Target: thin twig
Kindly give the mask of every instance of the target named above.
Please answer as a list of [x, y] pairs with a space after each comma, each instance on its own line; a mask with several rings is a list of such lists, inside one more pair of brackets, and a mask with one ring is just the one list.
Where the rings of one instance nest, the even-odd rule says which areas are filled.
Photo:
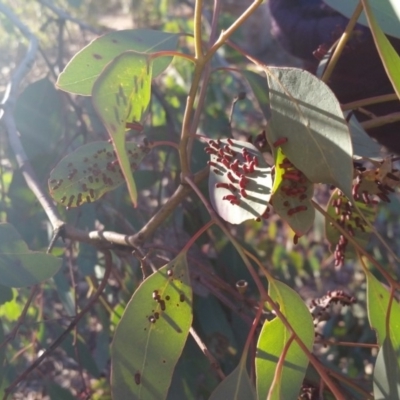
[[[140, 244], [152, 236], [156, 229], [170, 216], [172, 212], [182, 201], [186, 197], [191, 193], [192, 189], [188, 186], [180, 185], [175, 192], [169, 199], [158, 211], [137, 234], [127, 237], [128, 242], [127, 243], [133, 246]], [[203, 180], [207, 177], [209, 172], [209, 168], [207, 167], [193, 176], [193, 181], [197, 184]]]
[[361, 13], [363, 9], [361, 2], [359, 2], [352, 15], [334, 51], [325, 71], [324, 72], [321, 80], [326, 83], [329, 79], [347, 43]]
[[378, 104], [384, 102], [395, 101], [399, 99], [395, 93], [390, 94], [383, 95], [371, 97], [364, 99], [359, 100], [348, 103], [342, 104], [341, 107], [342, 111], [347, 111], [374, 104]]
[[400, 121], [400, 112], [397, 112], [389, 114], [383, 116], [377, 117], [371, 120], [360, 123], [365, 130], [374, 128], [391, 123], [395, 122]]
[[189, 331], [191, 335], [203, 353], [209, 361], [212, 368], [214, 368], [217, 374], [220, 379], [221, 380], [225, 379], [225, 375], [222, 370], [218, 362], [201, 339], [196, 332], [192, 326]]

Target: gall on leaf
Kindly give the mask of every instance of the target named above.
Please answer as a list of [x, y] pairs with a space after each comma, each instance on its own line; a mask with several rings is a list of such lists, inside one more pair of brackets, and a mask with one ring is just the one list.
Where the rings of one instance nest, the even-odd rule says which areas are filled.
[[[353, 237], [361, 246], [365, 248], [369, 241], [371, 234], [371, 230], [363, 220], [354, 206], [343, 194], [340, 190], [336, 189], [332, 194], [327, 207], [327, 213]], [[340, 232], [327, 220], [325, 222], [325, 230], [326, 238], [330, 244], [330, 249], [335, 257], [335, 266], [341, 267], [346, 258], [355, 258], [356, 254], [354, 248]], [[357, 206], [370, 223], [373, 223], [376, 217], [377, 207], [373, 202], [365, 203], [360, 197], [360, 201], [356, 201]]]
[[[48, 182], [49, 190], [50, 194], [55, 201], [69, 208], [77, 207], [85, 203], [89, 203], [97, 200], [106, 193], [113, 190], [125, 182], [123, 175], [113, 149], [113, 145], [105, 141], [98, 141], [85, 144], [63, 158], [51, 172]], [[136, 169], [138, 165], [148, 151], [147, 146], [141, 146], [128, 142], [126, 147], [128, 158], [131, 162], [131, 169]], [[134, 164], [132, 160], [136, 160]]]
[[267, 165], [258, 149], [250, 143], [228, 138], [220, 140], [210, 140], [205, 150], [210, 156], [209, 166], [211, 166], [209, 178], [209, 191], [211, 204], [221, 218], [233, 224], [239, 224], [250, 219], [256, 220], [266, 212], [271, 194], [272, 183], [271, 168]]
[[274, 210], [293, 230], [299, 238], [308, 231], [314, 222], [315, 214], [315, 210], [311, 201], [314, 190], [314, 185], [305, 177], [303, 173], [296, 168], [285, 155], [280, 147], [276, 149], [275, 156], [275, 174], [272, 199]]

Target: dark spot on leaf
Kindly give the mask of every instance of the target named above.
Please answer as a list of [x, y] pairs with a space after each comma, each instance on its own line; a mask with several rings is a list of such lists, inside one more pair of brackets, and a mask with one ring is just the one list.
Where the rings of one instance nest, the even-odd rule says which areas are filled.
[[86, 196], [86, 201], [89, 203], [91, 203], [91, 200], [89, 195]]
[[168, 301], [170, 300], [170, 296], [168, 295], [164, 298]]
[[99, 60], [103, 58], [101, 55], [94, 53], [93, 56], [95, 59]]
[[82, 202], [83, 201], [82, 197], [82, 193], [79, 193], [77, 199], [76, 205], [79, 206]]
[[119, 114], [118, 110], [116, 106], [113, 107], [114, 113], [114, 115], [117, 123], [119, 123]]
[[184, 293], [181, 293], [180, 296], [180, 302], [184, 302], [185, 301], [185, 297]]
[[93, 183], [93, 177], [91, 176], [89, 176], [88, 179], [90, 183]]
[[135, 382], [138, 386], [141, 382], [141, 374], [138, 372], [136, 372], [134, 378], [135, 378]]
[[164, 300], [160, 300], [159, 303], [162, 311], [165, 311], [166, 307], [165, 301]]
[[166, 360], [164, 359], [161, 361], [164, 363], [166, 363]]
[[71, 207], [75, 197], [74, 195], [71, 195], [68, 202], [67, 207], [69, 208]]
[[114, 43], [118, 43], [119, 42], [115, 39], [110, 40]]

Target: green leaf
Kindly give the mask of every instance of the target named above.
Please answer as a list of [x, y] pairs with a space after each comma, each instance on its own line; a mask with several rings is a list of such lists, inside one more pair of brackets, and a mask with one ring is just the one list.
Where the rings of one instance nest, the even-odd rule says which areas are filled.
[[0, 285], [0, 305], [2, 305], [13, 300], [13, 293], [11, 288], [6, 286]]
[[[311, 202], [314, 191], [314, 185], [298, 170], [294, 166], [285, 156], [282, 150], [279, 147], [275, 154], [275, 177], [273, 189], [273, 194], [271, 200], [274, 210], [283, 220], [285, 220], [297, 235], [301, 236], [309, 230], [313, 224], [315, 217], [315, 210]], [[293, 180], [285, 177], [290, 175], [294, 176]]]
[[[68, 92], [89, 96], [91, 94], [95, 81], [102, 72], [106, 65], [116, 57], [128, 50], [133, 50], [142, 53], [152, 53], [169, 50], [173, 51], [177, 47], [179, 35], [175, 34], [144, 29], [138, 29], [136, 30], [123, 30], [106, 34], [94, 40], [74, 56], [60, 75], [57, 82], [57, 87]], [[172, 60], [172, 57], [159, 57], [154, 62], [153, 74], [156, 76], [166, 69]]]
[[127, 51], [116, 58], [108, 64], [93, 86], [92, 97], [94, 108], [102, 120], [112, 140], [121, 169], [125, 178], [133, 205], [136, 207], [137, 199], [137, 189], [132, 174], [126, 149], [125, 137], [126, 123], [129, 122], [136, 123], [140, 122], [145, 111], [150, 101], [151, 91], [152, 62], [148, 56], [131, 51]]
[[232, 373], [227, 376], [217, 387], [210, 396], [209, 400], [245, 400], [255, 400], [256, 396], [254, 388], [246, 369], [246, 358], [243, 356], [239, 364]]
[[349, 126], [354, 153], [354, 156], [372, 158], [381, 158], [382, 156], [381, 148], [382, 146], [368, 135], [363, 128], [354, 115], [352, 115], [349, 121]]
[[[366, 14], [375, 44], [385, 69], [387, 74], [398, 97], [400, 100], [400, 58], [397, 52], [392, 45], [383, 32], [374, 14], [375, 11], [372, 10], [368, 0], [363, 0], [364, 10]], [[398, 6], [397, 22], [397, 26], [399, 26], [400, 12], [400, 7]], [[391, 15], [393, 15], [393, 10], [391, 10]], [[380, 25], [384, 27], [386, 23]]]
[[265, 78], [266, 77], [261, 76], [257, 73], [252, 71], [242, 71], [242, 73], [245, 77], [250, 85], [253, 92], [256, 98], [262, 112], [263, 112], [264, 116], [267, 121], [270, 119], [271, 115], [269, 100], [269, 90], [268, 83]]
[[[125, 182], [115, 154], [112, 144], [101, 141], [86, 144], [78, 148], [73, 152], [64, 157], [51, 172], [48, 182], [50, 194], [54, 200], [70, 208], [79, 206], [85, 203], [96, 201], [106, 193], [116, 188]], [[149, 147], [140, 146], [130, 142], [126, 144], [126, 150], [130, 159], [130, 169], [135, 170], [143, 158], [149, 150]]]
[[400, 400], [400, 380], [399, 357], [393, 347], [389, 336], [385, 338], [382, 346], [379, 351], [375, 364], [373, 380], [374, 396], [374, 400]]
[[[267, 68], [266, 70], [270, 90], [271, 120], [267, 133], [267, 138], [272, 148], [281, 147], [288, 158], [311, 182], [332, 184], [338, 187], [351, 199], [351, 194], [353, 171], [351, 137], [339, 103], [333, 93], [328, 86], [307, 71], [294, 68]], [[287, 142], [279, 144], [286, 137]]]
[[[379, 346], [383, 346], [384, 341], [388, 334], [386, 331], [386, 317], [388, 309], [390, 295], [388, 290], [377, 280], [371, 272], [366, 271], [367, 283], [367, 300], [368, 314], [370, 325], [376, 331]], [[392, 302], [389, 326], [391, 342], [397, 354], [400, 354], [400, 305], [396, 299], [394, 298]]]
[[168, 393], [167, 400], [172, 400], [183, 399], [187, 400], [208, 399], [212, 392], [219, 382], [216, 377], [215, 370], [211, 367], [209, 362], [202, 352], [199, 347], [191, 336], [189, 336], [184, 348], [181, 356], [175, 368], [170, 388]]
[[[247, 220], [259, 218], [266, 212], [271, 193], [272, 184], [271, 169], [266, 163], [261, 154], [251, 143], [229, 139], [224, 139], [217, 142], [213, 141], [209, 141], [209, 147], [205, 149], [210, 155], [209, 193], [212, 206], [223, 219], [233, 224], [239, 224]], [[237, 203], [230, 201], [231, 197], [224, 196], [234, 196]], [[224, 154], [222, 159], [220, 153]], [[234, 166], [236, 162], [237, 167]], [[254, 167], [250, 168], [252, 164]]]
[[[5, 369], [5, 360], [6, 362], [5, 356], [5, 352], [6, 346], [4, 346], [0, 348], [0, 395], [1, 393], [1, 387], [3, 382]], [[3, 325], [0, 319], [0, 343], [2, 343], [3, 342], [5, 338], [3, 326]]]
[[[400, 3], [396, 0], [369, 0], [371, 9], [378, 23], [386, 34], [395, 37], [400, 38], [400, 26], [399, 22], [400, 18]], [[360, 0], [324, 0], [324, 2], [337, 11], [349, 18], [353, 15], [354, 11]], [[368, 22], [365, 13], [362, 12], [358, 20], [359, 23], [368, 27]]]
[[171, 381], [175, 366], [185, 344], [192, 320], [192, 294], [186, 257], [186, 252], [182, 252], [173, 260], [146, 279], [138, 288], [129, 302], [117, 327], [111, 347], [112, 373], [112, 391], [114, 400], [136, 399], [145, 400], [161, 400], [166, 398]]
[[14, 114], [18, 130], [21, 136], [21, 140], [29, 159], [32, 160], [44, 154], [50, 154], [57, 150], [58, 141], [65, 130], [65, 119], [63, 116], [63, 104], [62, 93], [56, 90], [53, 83], [47, 78], [45, 78], [29, 84], [17, 99]]
[[39, 252], [30, 251], [25, 242], [22, 241], [20, 236], [12, 225], [5, 223], [0, 223], [0, 284], [5, 286], [14, 287], [22, 287], [31, 286], [50, 278], [58, 271], [61, 266], [62, 260], [51, 255]]
[[[258, 340], [256, 359], [256, 383], [258, 399], [265, 399], [271, 391], [271, 399], [296, 399], [305, 375], [308, 363], [307, 357], [295, 340], [290, 339], [292, 335], [277, 316], [274, 320], [265, 322]], [[308, 309], [299, 295], [285, 284], [275, 280], [269, 280], [269, 293], [272, 299], [278, 303], [281, 311], [285, 316], [293, 329], [308, 349], [312, 350], [314, 339], [314, 328], [312, 318]], [[275, 383], [275, 387], [271, 387], [274, 380], [277, 364], [282, 353], [289, 340], [292, 340], [287, 351], [281, 373]]]

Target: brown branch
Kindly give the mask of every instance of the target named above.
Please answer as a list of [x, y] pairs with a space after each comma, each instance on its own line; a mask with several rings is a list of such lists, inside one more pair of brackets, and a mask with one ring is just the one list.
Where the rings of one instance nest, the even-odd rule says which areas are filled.
[[[134, 235], [128, 237], [128, 243], [134, 247], [141, 244], [152, 236], [157, 228], [172, 214], [172, 212], [182, 201], [185, 198], [190, 194], [192, 190], [190, 186], [184, 185], [180, 185], [175, 192], [169, 199], [147, 223], [139, 232]], [[203, 180], [207, 177], [209, 172], [209, 168], [207, 167], [194, 175], [193, 180], [197, 184]]]
[[342, 104], [341, 107], [342, 110], [345, 111], [351, 110], [370, 105], [385, 102], [394, 101], [398, 100], [397, 94], [393, 93], [392, 94], [382, 95], [368, 98], [348, 103]]
[[367, 130], [368, 129], [374, 128], [391, 123], [395, 122], [400, 121], [400, 112], [397, 112], [378, 117], [375, 118], [369, 121], [362, 122], [361, 124], [363, 128]]
[[189, 331], [192, 337], [195, 341], [203, 353], [209, 361], [212, 367], [216, 372], [220, 380], [224, 380], [225, 379], [225, 375], [222, 370], [218, 362], [198, 335], [196, 331], [195, 331], [193, 327], [191, 327]]

